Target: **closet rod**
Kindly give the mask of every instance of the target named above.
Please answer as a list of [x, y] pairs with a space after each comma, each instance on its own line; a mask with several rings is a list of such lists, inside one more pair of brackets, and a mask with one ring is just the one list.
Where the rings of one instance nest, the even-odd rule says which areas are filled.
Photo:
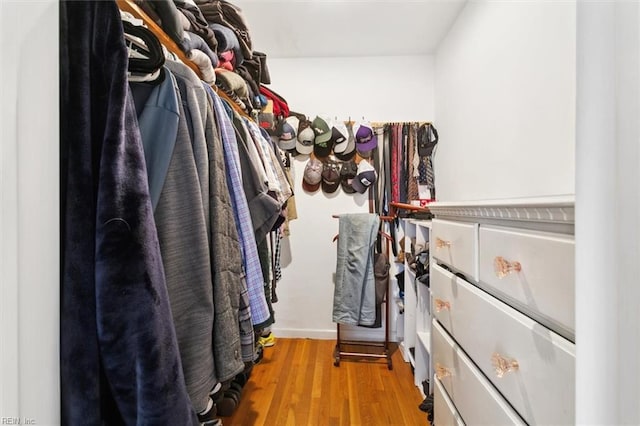
[[391, 122], [372, 122], [370, 123], [372, 127], [380, 127], [389, 124], [418, 124], [419, 126], [424, 125], [432, 124], [433, 123], [426, 121], [427, 122], [408, 121], [410, 122], [404, 121], [406, 122], [393, 121], [389, 121]]
[[[395, 217], [393, 216], [379, 216], [379, 219], [382, 221], [387, 222], [391, 222], [395, 220]], [[340, 215], [335, 214], [331, 216], [333, 217], [331, 218], [340, 218]]]
[[[418, 124], [419, 126], [424, 125], [432, 124], [432, 123], [428, 121], [424, 122], [420, 121], [421, 122], [404, 122], [393, 121], [389, 122], [370, 122], [371, 127], [381, 127], [388, 124], [392, 124], [396, 123], [401, 124]], [[357, 122], [352, 120], [343, 121], [345, 125], [351, 125], [356, 123]]]
[[[202, 79], [202, 75], [198, 66], [186, 56], [186, 55], [170, 37], [165, 33], [163, 29], [159, 26], [132, 0], [115, 0], [120, 10], [131, 13], [135, 17], [142, 20], [149, 30], [153, 32], [159, 40], [161, 44], [165, 46], [168, 50], [174, 54], [186, 65], [193, 70], [200, 79]], [[226, 100], [232, 107], [236, 111], [242, 116], [247, 118], [252, 119], [238, 104], [225, 93], [217, 88], [214, 84], [211, 86], [220, 97]]]

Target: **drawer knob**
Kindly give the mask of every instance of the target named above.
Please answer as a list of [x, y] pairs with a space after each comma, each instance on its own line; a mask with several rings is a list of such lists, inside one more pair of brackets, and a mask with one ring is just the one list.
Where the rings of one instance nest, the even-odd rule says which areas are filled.
[[494, 270], [496, 275], [501, 279], [505, 277], [509, 274], [515, 272], [520, 272], [522, 268], [520, 262], [516, 261], [509, 261], [504, 258], [500, 256], [496, 256], [494, 260]]
[[442, 380], [447, 377], [449, 377], [453, 374], [451, 374], [451, 370], [441, 365], [440, 363], [436, 363], [435, 369], [435, 373], [436, 377], [440, 380]]
[[443, 310], [450, 310], [450, 303], [441, 299], [435, 298], [437, 299], [434, 299], [435, 308], [436, 312], [440, 312]]
[[509, 359], [502, 356], [498, 353], [494, 353], [492, 357], [492, 363], [498, 378], [502, 378], [507, 373], [515, 371], [519, 369], [519, 365], [517, 360], [513, 359]]
[[438, 237], [436, 239], [436, 248], [439, 249], [452, 246], [451, 245], [451, 242], [449, 241], [444, 240]]

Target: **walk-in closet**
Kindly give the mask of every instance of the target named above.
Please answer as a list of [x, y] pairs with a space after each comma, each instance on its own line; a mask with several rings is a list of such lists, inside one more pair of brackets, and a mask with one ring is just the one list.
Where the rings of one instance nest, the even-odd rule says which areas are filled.
[[636, 1], [316, 0], [1, 0], [0, 37], [3, 52], [0, 163], [0, 424], [257, 426], [262, 425], [640, 425], [640, 287], [640, 119], [640, 3]]

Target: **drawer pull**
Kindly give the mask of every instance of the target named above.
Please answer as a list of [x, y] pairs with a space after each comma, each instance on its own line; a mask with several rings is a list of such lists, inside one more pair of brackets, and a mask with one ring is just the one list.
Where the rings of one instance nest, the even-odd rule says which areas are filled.
[[435, 298], [437, 299], [434, 299], [435, 308], [436, 312], [440, 312], [443, 310], [450, 310], [450, 303], [441, 299]]
[[438, 249], [451, 246], [451, 242], [450, 241], [442, 240], [441, 238], [437, 237], [436, 240], [436, 248]]
[[508, 359], [502, 356], [498, 353], [494, 353], [492, 357], [492, 363], [498, 378], [501, 378], [507, 373], [515, 371], [519, 369], [519, 365], [517, 360], [513, 359]]
[[451, 374], [451, 370], [445, 367], [438, 363], [436, 363], [435, 370], [436, 377], [440, 380], [442, 380], [447, 377], [449, 377], [453, 374]]
[[494, 270], [496, 275], [501, 279], [505, 277], [509, 274], [515, 272], [520, 272], [522, 268], [520, 262], [516, 261], [509, 261], [504, 258], [500, 256], [496, 256], [494, 260]]

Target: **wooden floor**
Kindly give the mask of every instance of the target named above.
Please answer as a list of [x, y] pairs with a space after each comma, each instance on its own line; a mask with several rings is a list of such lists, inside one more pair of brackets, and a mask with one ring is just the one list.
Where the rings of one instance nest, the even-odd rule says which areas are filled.
[[240, 404], [232, 417], [223, 417], [223, 426], [275, 425], [279, 426], [330, 425], [428, 425], [426, 414], [417, 408], [423, 399], [419, 391], [413, 384], [413, 378], [410, 365], [404, 362], [398, 349], [393, 349], [393, 370], [388, 370], [386, 361], [369, 358], [359, 362], [342, 357], [339, 367], [333, 365], [334, 340], [286, 339], [278, 338], [275, 346], [266, 348], [263, 360], [254, 367], [250, 380], [244, 387]]

